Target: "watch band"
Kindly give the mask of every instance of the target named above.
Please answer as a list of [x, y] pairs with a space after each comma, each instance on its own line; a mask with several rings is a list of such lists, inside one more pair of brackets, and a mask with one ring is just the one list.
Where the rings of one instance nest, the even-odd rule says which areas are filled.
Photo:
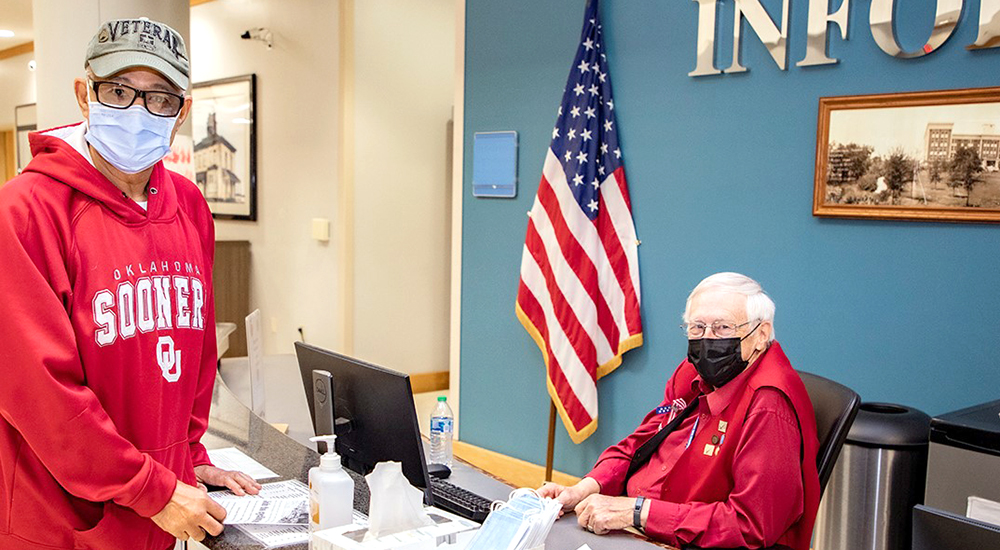
[[641, 518], [642, 510], [645, 499], [646, 498], [642, 496], [638, 496], [635, 503], [633, 517], [633, 527], [639, 530], [642, 530]]

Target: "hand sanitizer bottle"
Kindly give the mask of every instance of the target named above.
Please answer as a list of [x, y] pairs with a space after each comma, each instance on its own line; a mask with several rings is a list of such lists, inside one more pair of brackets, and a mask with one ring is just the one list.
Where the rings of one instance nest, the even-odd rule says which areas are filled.
[[324, 441], [327, 445], [327, 452], [321, 456], [320, 465], [309, 470], [310, 505], [310, 533], [352, 523], [353, 517], [354, 481], [342, 468], [340, 456], [335, 451], [335, 435], [324, 435], [311, 438], [313, 442]]

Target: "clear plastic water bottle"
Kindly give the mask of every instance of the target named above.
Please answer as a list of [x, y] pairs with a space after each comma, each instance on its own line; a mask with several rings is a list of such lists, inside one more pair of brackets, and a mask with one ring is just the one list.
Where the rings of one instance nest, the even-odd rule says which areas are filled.
[[454, 415], [448, 404], [446, 396], [439, 396], [437, 405], [431, 415], [430, 426], [430, 457], [428, 462], [432, 464], [443, 464], [451, 469], [453, 463], [452, 442], [454, 425], [453, 423]]

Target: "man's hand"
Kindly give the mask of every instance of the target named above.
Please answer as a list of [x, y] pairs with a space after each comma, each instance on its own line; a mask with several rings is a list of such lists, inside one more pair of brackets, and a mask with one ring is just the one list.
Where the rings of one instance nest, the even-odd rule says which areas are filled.
[[227, 516], [225, 509], [209, 497], [206, 490], [188, 485], [178, 480], [176, 487], [171, 499], [163, 509], [151, 518], [162, 530], [181, 540], [192, 539], [199, 542], [204, 539], [207, 533], [217, 537], [223, 530], [222, 520]]
[[239, 496], [245, 496], [246, 494], [255, 495], [259, 492], [261, 485], [248, 475], [242, 472], [225, 470], [209, 465], [198, 465], [194, 469], [198, 483], [228, 488], [235, 494]]
[[592, 494], [581, 501], [575, 508], [578, 518], [579, 525], [589, 531], [602, 535], [615, 530], [621, 530], [633, 525], [633, 512], [636, 499], [632, 497], [614, 497], [597, 494]]
[[567, 487], [554, 483], [545, 483], [538, 491], [539, 496], [555, 499], [562, 503], [563, 507], [560, 512], [560, 516], [565, 512], [573, 509], [574, 507], [588, 496], [599, 492], [600, 486], [597, 481], [588, 477], [586, 477], [579, 482], [571, 487]]

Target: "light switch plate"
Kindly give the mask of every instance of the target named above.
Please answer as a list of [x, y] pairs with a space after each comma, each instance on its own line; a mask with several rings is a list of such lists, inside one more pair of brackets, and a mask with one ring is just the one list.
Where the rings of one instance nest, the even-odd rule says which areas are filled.
[[330, 220], [323, 218], [314, 218], [312, 221], [312, 237], [316, 240], [322, 242], [328, 242], [330, 239]]

